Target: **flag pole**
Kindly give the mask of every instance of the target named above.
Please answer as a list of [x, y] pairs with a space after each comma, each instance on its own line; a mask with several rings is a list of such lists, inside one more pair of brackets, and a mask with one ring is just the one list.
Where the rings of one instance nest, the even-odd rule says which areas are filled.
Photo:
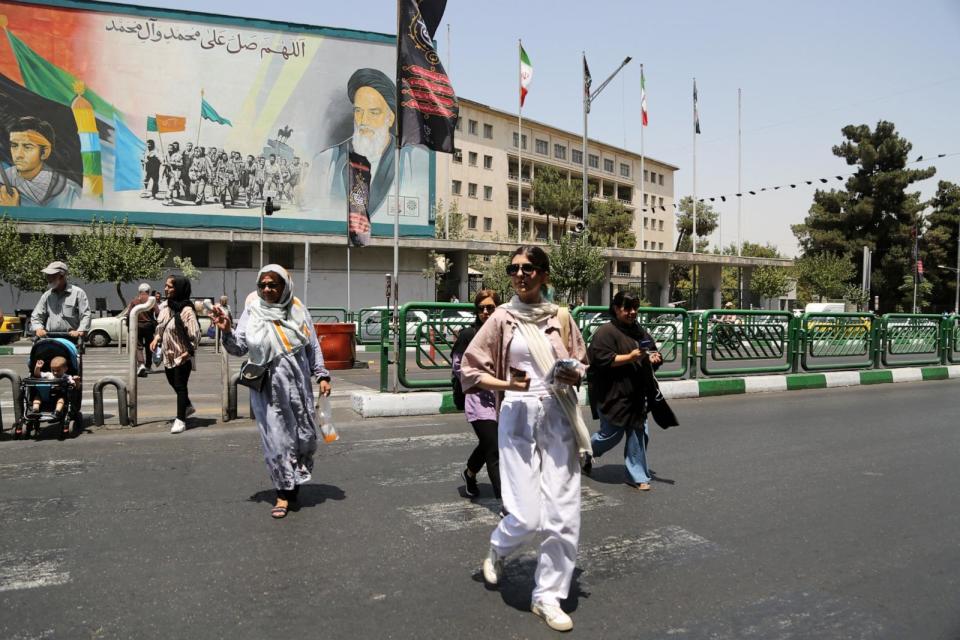
[[[647, 214], [647, 206], [645, 200], [645, 184], [646, 180], [645, 167], [644, 138], [643, 107], [644, 77], [644, 66], [642, 62], [640, 66], [641, 72], [641, 122], [640, 145], [640, 169], [641, 191], [640, 199], [642, 212]], [[645, 241], [646, 216], [641, 216], [644, 218], [640, 226], [640, 239], [639, 248], [646, 250]]]
[[[741, 121], [741, 112], [742, 90], [738, 87], [738, 125], [737, 162], [738, 178], [737, 193], [742, 193], [741, 179], [742, 173]], [[741, 230], [742, 216], [742, 197], [737, 197], [737, 255], [742, 256], [742, 234]]]
[[395, 203], [393, 237], [393, 268], [392, 287], [394, 338], [393, 342], [394, 352], [394, 362], [393, 393], [397, 393], [399, 389], [399, 371], [398, 367], [399, 357], [399, 318], [398, 311], [399, 281], [399, 227], [400, 205], [400, 178], [402, 173], [400, 165], [401, 157], [400, 148], [402, 137], [402, 122], [400, 105], [402, 101], [402, 96], [400, 67], [401, 63], [399, 52], [401, 29], [400, 21], [402, 0], [397, 0], [397, 26], [396, 97], [397, 113], [395, 117], [397, 134], [395, 156]]
[[517, 240], [518, 244], [522, 244], [522, 231], [523, 227], [522, 214], [522, 151], [522, 108], [523, 104], [522, 95], [522, 39], [518, 39], [518, 126], [518, 223]]
[[697, 251], [696, 240], [697, 242], [697, 202], [696, 179], [696, 163], [697, 109], [696, 82], [694, 77], [694, 116], [693, 139], [692, 187], [692, 191], [693, 195], [692, 200], [692, 251], [695, 255]]
[[588, 117], [590, 105], [590, 96], [586, 84], [586, 67], [585, 50], [582, 53], [582, 62], [583, 66], [582, 70], [583, 104], [583, 130], [582, 153], [582, 220], [585, 225], [587, 224], [589, 199], [588, 194]]
[[[452, 200], [452, 181], [450, 176], [452, 167], [451, 161], [452, 159], [452, 154], [447, 154], [447, 180], [448, 192], [447, 209], [444, 215], [445, 222], [444, 239], [447, 240], [450, 238], [450, 211]], [[450, 49], [451, 44], [450, 29], [450, 24], [447, 22], [447, 51], [448, 61], [447, 66], [450, 67], [451, 54]]]
[[[201, 106], [201, 114], [198, 120], [197, 134], [196, 139], [195, 146], [199, 146], [199, 142], [200, 132], [201, 127], [203, 118], [202, 115], [202, 103]], [[201, 89], [201, 102], [204, 98], [204, 91], [205, 90]]]

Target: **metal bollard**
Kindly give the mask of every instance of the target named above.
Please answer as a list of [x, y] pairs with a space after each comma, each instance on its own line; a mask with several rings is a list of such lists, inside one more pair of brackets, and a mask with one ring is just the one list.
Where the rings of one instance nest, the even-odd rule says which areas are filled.
[[137, 425], [138, 413], [138, 384], [136, 355], [138, 350], [137, 345], [139, 327], [137, 320], [141, 312], [151, 310], [156, 304], [156, 299], [151, 296], [146, 302], [135, 306], [131, 309], [129, 316], [129, 329], [127, 335], [129, 363], [128, 376], [128, 381], [125, 388], [127, 393], [125, 410], [129, 410], [133, 425]]
[[116, 386], [118, 397], [118, 413], [120, 425], [125, 426], [130, 425], [130, 420], [127, 402], [127, 390], [125, 382], [121, 378], [110, 376], [101, 379], [93, 385], [94, 416], [93, 424], [97, 426], [101, 426], [105, 423], [104, 414], [103, 388], [108, 385]]
[[[21, 379], [19, 375], [13, 371], [8, 369], [2, 369], [0, 372], [0, 379], [7, 379], [11, 381], [15, 424], [18, 425], [22, 422], [23, 417], [22, 412], [23, 408], [22, 403], [20, 383]], [[0, 410], [0, 433], [3, 429], [2, 410]]]
[[234, 385], [233, 394], [233, 413], [231, 413], [231, 403], [230, 399], [231, 391], [231, 379], [229, 365], [229, 355], [226, 350], [221, 344], [221, 334], [219, 329], [216, 330], [217, 347], [220, 348], [221, 384], [221, 416], [223, 421], [226, 422], [236, 418], [236, 390]]
[[240, 376], [239, 372], [229, 376], [226, 391], [224, 411], [224, 420], [226, 421], [238, 419], [238, 381]]

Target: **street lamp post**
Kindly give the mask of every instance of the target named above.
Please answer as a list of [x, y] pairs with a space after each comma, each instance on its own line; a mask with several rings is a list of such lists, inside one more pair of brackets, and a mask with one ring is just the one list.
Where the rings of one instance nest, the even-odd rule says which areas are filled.
[[[584, 123], [582, 147], [582, 218], [585, 223], [587, 219], [589, 199], [588, 178], [588, 116], [591, 104], [619, 72], [619, 71], [631, 61], [631, 57], [627, 56], [619, 66], [596, 90], [591, 93], [587, 93], [590, 87], [585, 85], [585, 89], [583, 99], [583, 111]], [[583, 56], [584, 71], [586, 74], [586, 60], [584, 51]]]
[[278, 205], [274, 204], [272, 196], [267, 196], [261, 208], [260, 223], [260, 240], [259, 244], [260, 262], [260, 268], [264, 267], [264, 215], [269, 216], [282, 208]]

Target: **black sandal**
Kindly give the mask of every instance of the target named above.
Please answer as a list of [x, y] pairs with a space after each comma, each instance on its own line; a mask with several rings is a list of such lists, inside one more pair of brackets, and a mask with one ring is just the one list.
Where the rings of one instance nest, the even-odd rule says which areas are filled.
[[271, 517], [275, 519], [281, 519], [287, 516], [288, 511], [288, 507], [278, 506], [274, 506], [271, 512]]

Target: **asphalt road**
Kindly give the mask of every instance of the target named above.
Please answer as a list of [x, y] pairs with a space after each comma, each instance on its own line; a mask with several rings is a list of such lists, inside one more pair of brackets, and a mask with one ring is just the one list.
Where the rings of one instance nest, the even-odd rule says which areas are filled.
[[[64, 441], [0, 441], [0, 637], [19, 640], [58, 638], [547, 638], [557, 636], [527, 611], [534, 570], [530, 553], [512, 558], [501, 590], [486, 590], [477, 572], [495, 519], [490, 501], [470, 502], [460, 496], [456, 477], [473, 441], [459, 415], [341, 423], [342, 441], [320, 447], [313, 483], [303, 490], [304, 508], [279, 522], [268, 517], [272, 496], [255, 431], [249, 423], [196, 428], [176, 437], [162, 429], [102, 430]], [[960, 441], [956, 405], [960, 381], [944, 381], [674, 401], [683, 426], [666, 431], [653, 427], [650, 460], [657, 477], [652, 491], [643, 495], [624, 486], [619, 452], [598, 461], [593, 478], [584, 480], [583, 526], [577, 576], [567, 606], [576, 624], [570, 637], [703, 640], [776, 639], [960, 639], [960, 463]]]

